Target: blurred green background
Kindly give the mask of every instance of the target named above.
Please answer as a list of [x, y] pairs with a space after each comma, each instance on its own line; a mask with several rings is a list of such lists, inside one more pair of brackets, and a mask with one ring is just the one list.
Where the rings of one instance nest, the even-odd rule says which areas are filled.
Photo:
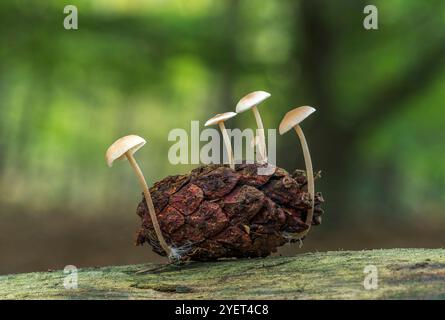
[[[302, 124], [312, 153], [315, 169], [323, 170], [323, 177], [315, 186], [326, 198], [324, 223], [313, 230], [302, 248], [292, 245], [280, 249], [280, 254], [294, 254], [307, 251], [400, 247], [443, 247], [445, 224], [445, 109], [445, 2], [413, 0], [370, 1], [264, 0], [118, 0], [22, 1], [2, 0], [0, 7], [0, 273], [5, 273], [62, 268], [66, 265], [86, 266], [161, 261], [148, 247], [133, 247], [134, 235], [140, 223], [134, 211], [141, 197], [137, 182], [127, 163], [119, 163], [110, 169], [105, 165], [104, 154], [108, 146], [120, 136], [132, 133], [145, 137], [149, 142], [136, 156], [150, 184], [168, 175], [188, 172], [194, 165], [170, 165], [166, 154], [172, 143], [166, 138], [172, 128], [190, 129], [190, 121], [199, 120], [201, 124], [215, 113], [233, 111], [238, 100], [249, 91], [265, 90], [273, 94], [260, 108], [266, 128], [277, 128], [282, 116], [294, 106], [313, 105], [318, 111]], [[288, 134], [277, 140], [277, 163], [287, 169], [305, 168], [296, 135]], [[63, 29], [63, 7], [68, 4], [76, 5], [79, 12], [79, 30]], [[364, 6], [375, 4], [379, 11], [379, 30], [370, 31], [363, 29]], [[254, 127], [253, 115], [245, 112], [229, 123], [228, 127]]]

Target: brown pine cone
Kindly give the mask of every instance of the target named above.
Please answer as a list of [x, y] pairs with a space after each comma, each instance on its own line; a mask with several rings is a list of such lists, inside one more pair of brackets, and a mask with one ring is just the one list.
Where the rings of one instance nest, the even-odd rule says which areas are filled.
[[[292, 240], [294, 235], [307, 230], [309, 226], [305, 223], [307, 211], [310, 207], [310, 198], [307, 191], [305, 171], [297, 170], [291, 175], [283, 169], [276, 167], [272, 175], [257, 175], [258, 164], [239, 164], [234, 171], [225, 165], [207, 165], [194, 169], [190, 174], [170, 176], [156, 183], [150, 190], [161, 229], [167, 242], [183, 259], [200, 260], [215, 260], [220, 258], [265, 257], [276, 251], [278, 247]], [[148, 242], [158, 254], [166, 256], [158, 242], [152, 224], [144, 196], [137, 209], [137, 214], [141, 217], [142, 225], [137, 235], [136, 245]], [[315, 204], [312, 225], [320, 225], [322, 212], [321, 205], [324, 201], [319, 192], [315, 196]]]

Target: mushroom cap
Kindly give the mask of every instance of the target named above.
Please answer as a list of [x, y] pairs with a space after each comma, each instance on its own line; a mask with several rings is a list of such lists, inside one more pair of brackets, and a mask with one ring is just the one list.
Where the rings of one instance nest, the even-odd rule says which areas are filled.
[[238, 103], [236, 107], [236, 111], [237, 113], [241, 113], [248, 110], [262, 102], [271, 96], [271, 94], [267, 92], [263, 91], [256, 91], [248, 94], [241, 99]]
[[279, 127], [279, 131], [280, 135], [284, 134], [285, 133], [300, 123], [305, 119], [311, 114], [316, 111], [316, 109], [312, 107], [308, 106], [301, 106], [303, 107], [298, 107], [292, 110], [287, 113], [286, 114], [282, 120]]
[[107, 150], [105, 158], [107, 163], [110, 168], [115, 160], [125, 160], [125, 153], [130, 152], [130, 154], [133, 154], [144, 145], [145, 145], [146, 141], [142, 137], [135, 135], [129, 135], [121, 138], [115, 141]]
[[214, 125], [227, 120], [236, 116], [238, 114], [234, 112], [225, 112], [227, 113], [218, 114], [213, 117], [206, 122], [205, 125], [206, 126]]

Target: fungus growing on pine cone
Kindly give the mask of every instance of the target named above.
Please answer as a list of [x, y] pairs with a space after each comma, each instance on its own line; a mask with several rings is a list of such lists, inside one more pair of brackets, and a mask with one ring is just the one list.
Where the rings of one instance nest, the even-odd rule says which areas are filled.
[[[258, 168], [268, 164], [244, 164], [235, 165], [235, 170], [225, 165], [207, 165], [196, 168], [190, 174], [170, 176], [158, 182], [150, 189], [157, 217], [164, 237], [172, 249], [185, 260], [216, 260], [222, 258], [265, 257], [276, 251], [278, 247], [290, 242], [302, 240], [301, 235], [310, 227], [306, 222], [307, 214], [312, 205], [311, 197], [307, 189], [307, 178], [304, 170], [296, 170], [292, 175], [277, 166], [271, 175], [258, 175]], [[142, 225], [137, 235], [136, 245], [150, 244], [159, 255], [166, 254], [158, 242], [144, 197], [137, 208], [137, 214], [141, 217]], [[320, 193], [316, 193], [314, 201], [312, 225], [320, 225], [322, 212], [321, 205], [324, 201]]]

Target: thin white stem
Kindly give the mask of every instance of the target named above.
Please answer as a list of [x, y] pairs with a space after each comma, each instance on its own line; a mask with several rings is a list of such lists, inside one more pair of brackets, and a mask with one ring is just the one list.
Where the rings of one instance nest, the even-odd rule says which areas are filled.
[[308, 186], [308, 190], [311, 200], [311, 207], [308, 211], [307, 215], [306, 222], [309, 226], [309, 228], [303, 233], [306, 234], [309, 230], [310, 226], [311, 227], [314, 208], [314, 196], [315, 198], [314, 177], [312, 163], [307, 142], [304, 135], [300, 125], [296, 125], [294, 128], [300, 140], [303, 151], [304, 158], [306, 169], [306, 173]]
[[222, 133], [224, 142], [228, 156], [229, 164], [230, 164], [230, 168], [234, 170], [235, 169], [235, 165], [233, 159], [233, 154], [231, 146], [231, 142], [224, 124], [224, 122], [219, 122], [219, 126]]
[[164, 250], [170, 259], [172, 253], [170, 248], [166, 242], [162, 234], [157, 218], [156, 213], [151, 196], [148, 186], [141, 170], [131, 153], [129, 151], [125, 154], [129, 162], [135, 173], [142, 188], [148, 208], [152, 223], [159, 242], [161, 246]]
[[255, 152], [255, 156], [254, 160], [258, 162], [259, 164], [262, 160], [262, 158], [259, 151], [260, 149], [259, 137], [255, 135], [252, 140], [251, 143], [252, 148], [258, 152]]
[[260, 139], [259, 144], [259, 152], [261, 156], [261, 162], [267, 162], [267, 154], [266, 147], [265, 134], [263, 125], [261, 117], [258, 110], [256, 106], [252, 107], [252, 109], [254, 114], [257, 125], [259, 135]]

